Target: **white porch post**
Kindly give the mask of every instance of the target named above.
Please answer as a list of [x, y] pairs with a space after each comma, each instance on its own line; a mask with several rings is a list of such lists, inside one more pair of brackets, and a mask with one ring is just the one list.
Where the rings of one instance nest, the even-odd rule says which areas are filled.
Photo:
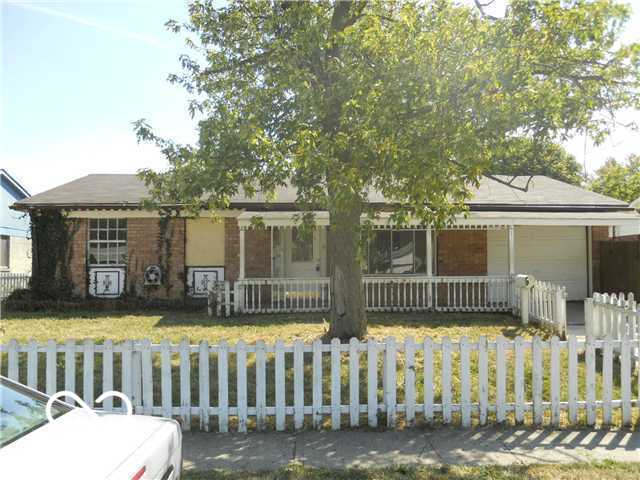
[[508, 257], [509, 285], [510, 285], [509, 292], [509, 302], [513, 311], [515, 311], [517, 307], [516, 302], [516, 288], [514, 281], [514, 277], [516, 272], [515, 265], [515, 230], [514, 225], [508, 225]]
[[512, 225], [508, 225], [508, 259], [509, 275], [511, 276], [515, 275], [516, 271], [515, 264], [515, 227]]
[[245, 279], [245, 231], [242, 227], [239, 232], [239, 239], [240, 243], [239, 248], [239, 279]]
[[[426, 234], [426, 273], [429, 278], [433, 276], [433, 229], [427, 229]], [[428, 307], [433, 308], [433, 297], [432, 286], [433, 284], [429, 283], [427, 290], [427, 303]]]
[[592, 249], [593, 245], [592, 227], [588, 225], [587, 230], [587, 255], [588, 293], [589, 298], [593, 295], [594, 288], [593, 281], [593, 253]]
[[427, 229], [426, 234], [426, 270], [427, 276], [433, 276], [433, 229]]

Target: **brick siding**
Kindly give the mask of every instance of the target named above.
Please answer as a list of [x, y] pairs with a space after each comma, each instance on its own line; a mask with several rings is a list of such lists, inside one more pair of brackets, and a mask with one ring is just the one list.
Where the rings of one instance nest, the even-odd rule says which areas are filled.
[[254, 230], [250, 229], [245, 232], [245, 275], [247, 278], [258, 277], [271, 277], [271, 251], [270, 230], [266, 229]]
[[225, 234], [225, 239], [224, 243], [225, 253], [225, 279], [232, 282], [238, 279], [239, 273], [239, 228], [236, 218], [224, 218]]
[[437, 240], [437, 274], [441, 276], [451, 275], [452, 276], [475, 275], [483, 276], [487, 274], [487, 233], [483, 230], [446, 230], [438, 233]]
[[[185, 285], [185, 219], [177, 218], [167, 220], [166, 229], [163, 236], [161, 224], [163, 220], [156, 218], [129, 218], [128, 223], [128, 245], [127, 292], [133, 295], [151, 298], [178, 299], [184, 297]], [[148, 265], [160, 265], [163, 271], [162, 286], [144, 286], [144, 271]]]

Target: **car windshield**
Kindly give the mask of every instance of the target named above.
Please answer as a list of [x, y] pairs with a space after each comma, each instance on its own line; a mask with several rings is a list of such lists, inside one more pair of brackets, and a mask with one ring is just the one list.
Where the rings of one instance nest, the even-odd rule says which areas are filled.
[[[47, 397], [3, 378], [0, 382], [0, 448], [47, 423], [47, 418], [45, 412]], [[52, 406], [52, 414], [55, 418], [65, 413], [69, 410], [64, 404], [57, 402]]]

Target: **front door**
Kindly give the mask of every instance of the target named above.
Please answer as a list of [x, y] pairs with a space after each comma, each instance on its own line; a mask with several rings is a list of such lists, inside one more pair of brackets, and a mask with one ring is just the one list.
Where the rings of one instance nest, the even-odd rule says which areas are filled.
[[287, 230], [286, 236], [287, 244], [285, 249], [286, 253], [286, 276], [291, 277], [314, 277], [321, 276], [320, 233], [320, 229], [315, 229], [311, 238], [303, 236], [296, 227]]

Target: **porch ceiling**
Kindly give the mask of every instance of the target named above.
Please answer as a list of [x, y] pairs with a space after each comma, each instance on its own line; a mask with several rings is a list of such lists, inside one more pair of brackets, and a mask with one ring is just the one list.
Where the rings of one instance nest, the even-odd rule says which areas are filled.
[[[516, 212], [494, 211], [472, 211], [466, 216], [458, 216], [454, 224], [450, 225], [447, 229], [499, 229], [510, 226], [521, 225], [571, 226], [640, 226], [640, 215], [634, 211], [582, 212]], [[253, 219], [258, 218], [266, 228], [289, 228], [297, 226], [300, 222], [300, 212], [294, 211], [278, 211], [268, 212], [246, 211], [237, 216], [239, 228], [244, 229], [249, 229], [253, 227]], [[383, 212], [374, 223], [378, 228], [398, 228], [390, 222], [390, 212]], [[325, 211], [315, 211], [315, 219], [317, 226], [329, 226], [329, 214]], [[425, 228], [419, 221], [415, 220], [400, 228]]]

